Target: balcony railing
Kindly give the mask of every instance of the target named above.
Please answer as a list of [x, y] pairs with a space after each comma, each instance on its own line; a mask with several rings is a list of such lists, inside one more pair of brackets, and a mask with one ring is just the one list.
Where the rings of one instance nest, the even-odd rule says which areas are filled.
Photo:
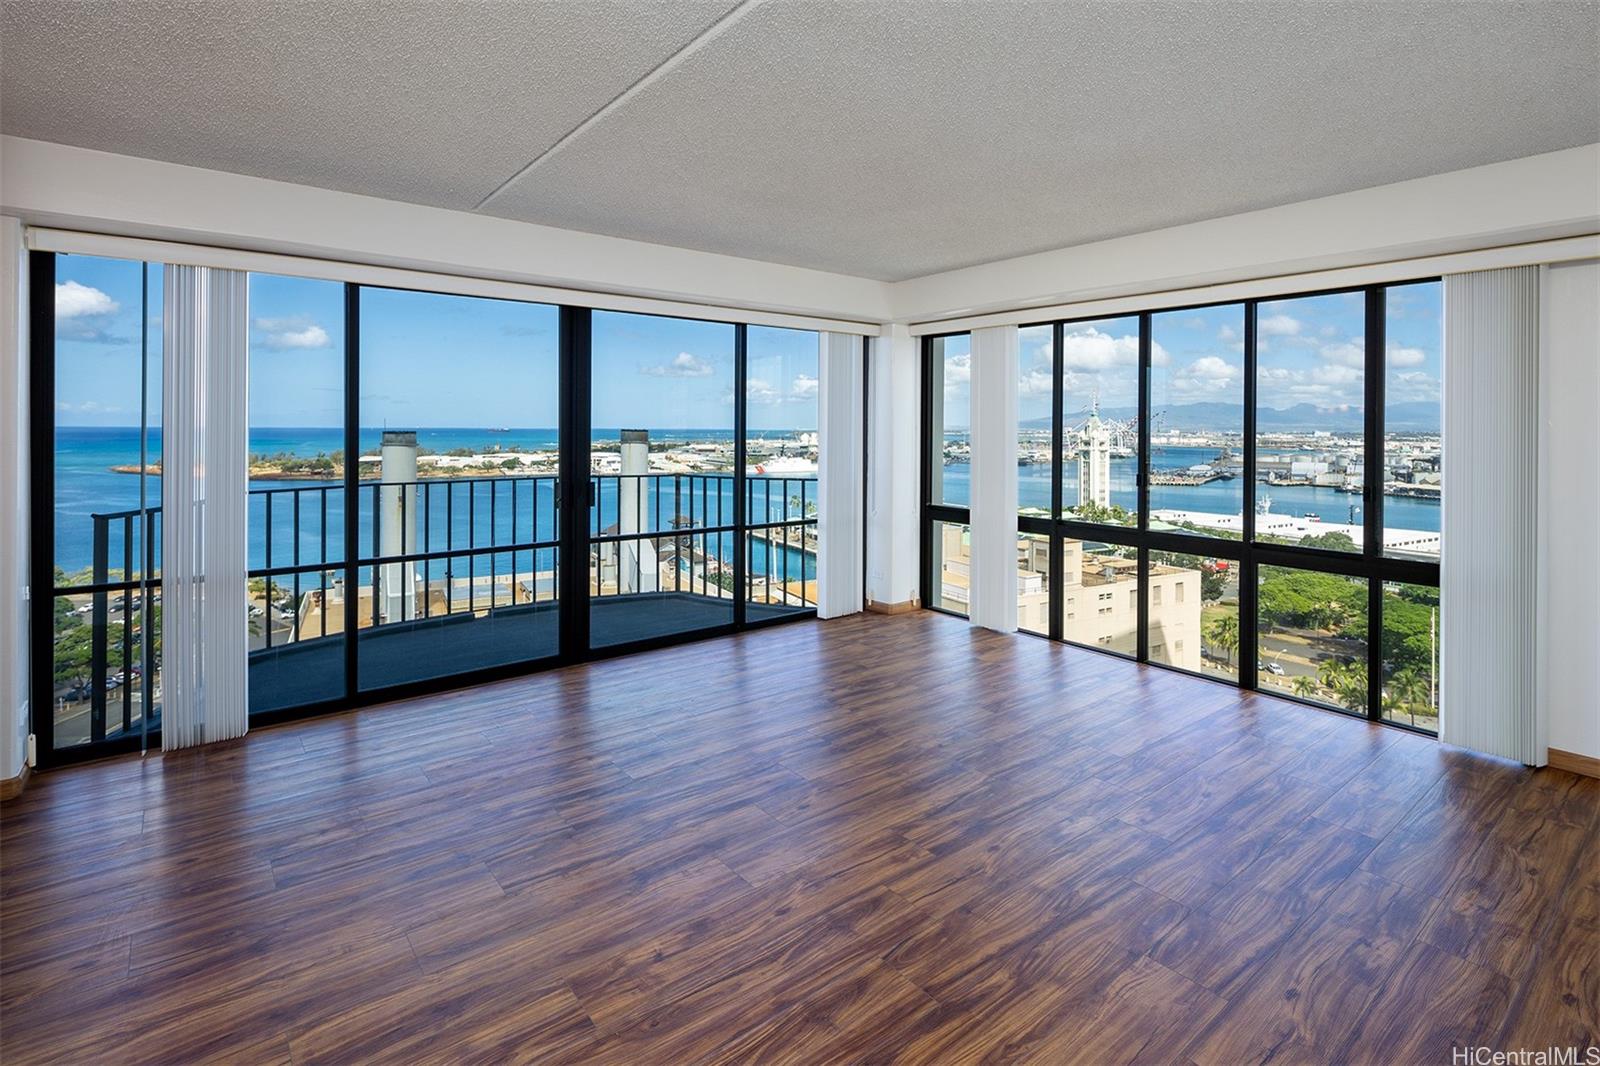
[[[342, 636], [351, 617], [361, 633], [555, 605], [559, 565], [559, 483], [554, 475], [430, 478], [401, 482], [361, 481], [356, 494], [356, 586], [353, 609], [346, 601], [344, 485], [338, 483], [252, 488], [249, 494], [249, 639], [252, 658]], [[816, 484], [813, 477], [751, 476], [745, 479], [744, 524], [735, 523], [733, 474], [653, 473], [643, 475], [595, 474], [589, 478], [589, 595], [593, 603], [667, 594], [712, 602], [736, 597], [735, 554], [743, 552], [745, 601], [768, 609], [804, 609], [815, 604]], [[143, 675], [158, 672], [158, 656], [142, 652], [141, 634], [158, 632], [160, 508], [94, 514], [92, 583], [56, 589], [92, 626], [87, 683], [58, 685], [57, 703], [81, 703], [88, 710], [84, 739], [96, 740], [137, 726], [148, 687], [158, 708], [159, 680], [143, 685]], [[148, 605], [141, 600], [140, 570], [148, 577]]]

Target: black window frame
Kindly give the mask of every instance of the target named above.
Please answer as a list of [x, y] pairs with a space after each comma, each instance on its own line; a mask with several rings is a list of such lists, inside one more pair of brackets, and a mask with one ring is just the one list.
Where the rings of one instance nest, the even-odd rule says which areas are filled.
[[[1073, 645], [1200, 678], [1433, 737], [1437, 732], [1383, 715], [1383, 597], [1386, 583], [1440, 588], [1439, 562], [1385, 555], [1383, 534], [1384, 404], [1387, 368], [1386, 295], [1389, 290], [1441, 281], [1437, 276], [1392, 282], [1155, 307], [1137, 311], [1020, 323], [1019, 328], [1052, 328], [1052, 503], [1050, 517], [1018, 515], [1017, 532], [1049, 536], [1049, 634], [1018, 629], [1019, 634], [1064, 641], [1063, 542], [1067, 539], [1132, 547], [1139, 553], [1136, 654], [1132, 656], [1091, 645]], [[1259, 309], [1263, 303], [1360, 292], [1364, 301], [1362, 546], [1359, 552], [1286, 544], [1261, 543], [1256, 540], [1258, 357], [1257, 344]], [[1241, 538], [1236, 539], [1150, 529], [1151, 323], [1153, 315], [1238, 305], [1244, 308], [1244, 489]], [[1068, 326], [1111, 318], [1137, 317], [1139, 332], [1137, 522], [1129, 527], [1063, 518], [1062, 497], [1064, 410], [1064, 333]], [[1265, 565], [1365, 579], [1367, 586], [1367, 696], [1364, 714], [1259, 685], [1259, 572]], [[1173, 552], [1226, 560], [1239, 568], [1239, 656], [1236, 682], [1149, 659], [1150, 608], [1148, 579], [1152, 552]], [[936, 589], [931, 540], [935, 521], [970, 523], [970, 510], [931, 502], [932, 464], [943, 426], [932, 426], [932, 389], [938, 382], [932, 345], [936, 339], [969, 333], [961, 330], [922, 336], [922, 589]], [[924, 607], [945, 612], [923, 594]]]
[[[360, 688], [356, 617], [359, 597], [346, 597], [343, 693], [335, 698], [249, 714], [252, 728], [492, 682], [542, 671], [817, 618], [816, 604], [765, 617], [748, 617], [743, 585], [747, 539], [745, 449], [748, 323], [730, 318], [700, 318], [646, 311], [652, 317], [723, 323], [735, 328], [735, 525], [729, 527], [735, 540], [733, 622], [601, 647], [589, 647], [589, 599], [586, 567], [558, 565], [556, 593], [561, 604], [558, 654], [376, 688]], [[30, 728], [36, 738], [40, 770], [157, 746], [162, 735], [158, 722], [144, 735], [118, 735], [61, 748], [54, 746], [54, 560], [55, 338], [54, 307], [56, 252], [29, 252], [29, 326], [30, 560], [31, 607], [29, 624]], [[559, 431], [557, 548], [562, 560], [587, 558], [589, 550], [590, 440], [592, 369], [592, 307], [548, 303], [558, 311]], [[359, 455], [360, 292], [367, 288], [456, 296], [464, 294], [403, 286], [344, 282], [344, 443], [346, 456]], [[354, 588], [361, 568], [375, 565], [359, 546], [359, 466], [347, 461], [343, 482], [346, 512], [343, 558], [325, 569], [341, 571]], [[870, 344], [862, 336], [861, 386], [864, 390]], [[302, 571], [313, 565], [273, 567], [267, 559], [267, 570]], [[863, 441], [870, 417], [863, 403]], [[789, 525], [817, 524], [802, 517]]]

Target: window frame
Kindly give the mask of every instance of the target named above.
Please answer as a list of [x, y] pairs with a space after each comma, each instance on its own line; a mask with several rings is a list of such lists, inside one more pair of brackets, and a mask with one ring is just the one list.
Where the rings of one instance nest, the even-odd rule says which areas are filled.
[[[1047, 535], [1050, 540], [1050, 640], [1064, 641], [1063, 543], [1066, 539], [1123, 544], [1137, 549], [1139, 584], [1135, 661], [1347, 715], [1352, 712], [1321, 702], [1262, 688], [1259, 682], [1259, 571], [1264, 566], [1314, 571], [1367, 580], [1367, 695], [1366, 720], [1432, 737], [1436, 732], [1383, 716], [1383, 595], [1387, 583], [1440, 587], [1439, 562], [1385, 555], [1382, 484], [1384, 445], [1385, 388], [1387, 377], [1387, 290], [1442, 281], [1434, 276], [1385, 283], [1280, 294], [1243, 300], [1218, 300], [1149, 308], [1130, 315], [1138, 320], [1138, 515], [1132, 526], [1111, 526], [1062, 517], [1064, 336], [1067, 326], [1105, 320], [1104, 314], [1020, 324], [1019, 329], [1048, 326], [1052, 329], [1053, 384], [1051, 441], [1052, 501], [1050, 517], [1018, 515], [1017, 532]], [[1359, 552], [1259, 542], [1256, 537], [1258, 396], [1258, 319], [1261, 305], [1277, 301], [1355, 293], [1363, 297], [1363, 427], [1362, 544]], [[1244, 311], [1243, 509], [1239, 540], [1150, 529], [1150, 476], [1152, 316], [1162, 313], [1190, 311], [1240, 305]], [[1237, 682], [1150, 660], [1150, 553], [1158, 551], [1197, 555], [1230, 562], [1238, 571], [1239, 648]], [[970, 522], [970, 509], [932, 503], [930, 494], [934, 448], [931, 389], [940, 383], [932, 360], [933, 339], [954, 335], [946, 332], [922, 337], [922, 588], [932, 588], [930, 537], [933, 521]], [[1105, 649], [1073, 642], [1075, 646], [1107, 653]], [[1029, 637], [1045, 635], [1018, 629]]]
[[[252, 713], [248, 722], [256, 727], [526, 675], [545, 670], [816, 618], [816, 604], [767, 617], [747, 617], [745, 542], [751, 526], [746, 516], [747, 322], [647, 312], [650, 316], [727, 324], [735, 328], [735, 469], [734, 576], [740, 593], [732, 597], [735, 618], [730, 623], [593, 648], [589, 647], [588, 571], [584, 566], [559, 565], [557, 578], [558, 600], [562, 603], [559, 653], [381, 687], [361, 688], [356, 620], [358, 596], [346, 599], [343, 693], [326, 700]], [[28, 630], [30, 728], [37, 738], [39, 768], [46, 769], [135, 750], [160, 744], [160, 723], [152, 724], [146, 735], [119, 735], [62, 748], [54, 746], [54, 611], [40, 606], [54, 604], [56, 370], [55, 289], [56, 252], [29, 251], [29, 412], [30, 585], [35, 591]], [[593, 309], [576, 305], [545, 303], [558, 311], [558, 392], [560, 445], [556, 545], [562, 560], [588, 558]], [[460, 297], [464, 295], [398, 285], [342, 282], [344, 307], [344, 447], [347, 456], [359, 455], [361, 328], [360, 295], [363, 288]], [[342, 482], [346, 509], [342, 560], [325, 569], [340, 571], [357, 588], [361, 569], [376, 565], [360, 548], [360, 464], [348, 461]], [[871, 345], [862, 337], [862, 389]], [[504, 297], [469, 296], [474, 299], [543, 304]], [[272, 568], [268, 570], [305, 571], [317, 563]], [[863, 442], [870, 419], [864, 402], [862, 416]], [[816, 526], [816, 518], [789, 524]], [[98, 592], [99, 585], [72, 590]]]

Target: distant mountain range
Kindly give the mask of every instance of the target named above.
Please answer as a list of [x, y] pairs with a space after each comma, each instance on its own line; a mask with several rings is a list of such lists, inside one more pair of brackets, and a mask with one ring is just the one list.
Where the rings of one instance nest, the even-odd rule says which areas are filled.
[[[1323, 409], [1310, 404], [1301, 404], [1286, 408], [1259, 408], [1257, 414], [1257, 428], [1266, 431], [1308, 432], [1320, 430], [1345, 433], [1358, 432], [1364, 427], [1361, 412], [1354, 410]], [[1157, 428], [1181, 431], [1199, 431], [1240, 426], [1240, 407], [1233, 403], [1199, 402], [1156, 408]], [[1435, 403], [1412, 402], [1389, 405], [1386, 410], [1385, 428], [1399, 432], [1439, 432], [1439, 406]], [[1117, 420], [1133, 419], [1137, 413], [1135, 408], [1108, 408], [1101, 408], [1102, 417]], [[1021, 427], [1049, 429], [1051, 419], [1046, 416], [1020, 421]], [[1069, 424], [1082, 419], [1069, 409], [1065, 417]]]

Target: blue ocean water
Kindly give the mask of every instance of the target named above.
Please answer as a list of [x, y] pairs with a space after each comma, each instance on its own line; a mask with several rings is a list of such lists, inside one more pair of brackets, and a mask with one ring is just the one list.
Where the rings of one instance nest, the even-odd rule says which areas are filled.
[[[93, 565], [94, 516], [139, 509], [141, 478], [111, 468], [138, 465], [140, 444], [137, 427], [59, 427], [55, 436], [55, 564], [69, 574]], [[419, 547], [426, 552], [483, 545], [496, 544], [554, 540], [557, 532], [553, 477], [472, 486], [447, 479], [425, 480], [418, 499]], [[343, 561], [344, 493], [337, 481], [252, 479], [249, 518], [249, 564], [250, 568]], [[646, 514], [659, 515], [664, 528], [675, 514], [693, 514], [702, 525], [732, 523], [733, 497], [731, 477], [690, 497], [688, 480], [654, 482], [641, 502]], [[555, 450], [558, 438], [555, 429], [435, 429], [417, 430], [419, 446], [439, 454], [455, 449], [519, 451]], [[342, 430], [330, 428], [272, 428], [251, 430], [249, 448], [253, 455], [289, 454], [306, 457], [343, 450]], [[815, 559], [810, 554], [751, 538], [751, 572], [795, 579], [815, 577]], [[782, 520], [787, 495], [789, 520], [799, 516], [798, 497], [803, 493], [808, 504], [815, 501], [815, 478], [796, 478], [756, 495], [752, 522]], [[113, 523], [108, 546], [108, 567], [122, 570], [124, 543], [135, 562], [140, 555], [138, 522], [131, 523], [132, 540], [125, 539], [121, 522]], [[596, 532], [617, 524], [617, 481], [606, 480], [591, 515]], [[672, 442], [732, 440], [732, 430], [723, 429], [652, 431], [653, 440]], [[369, 488], [361, 493], [358, 536], [364, 548], [371, 543], [373, 495]], [[534, 568], [526, 552], [498, 556], [498, 573]], [[729, 562], [734, 555], [735, 537], [711, 537], [705, 548]], [[377, 450], [383, 429], [363, 428], [359, 438], [363, 455]], [[148, 506], [159, 506], [161, 492], [159, 475], [143, 479]], [[154, 427], [147, 436], [147, 455], [160, 462], [161, 431]], [[617, 428], [598, 428], [591, 434], [595, 443], [618, 440]], [[538, 552], [537, 569], [551, 569], [556, 553], [548, 549]], [[433, 577], [445, 577], [446, 561], [429, 564]], [[488, 573], [488, 558], [476, 562], [478, 574]], [[773, 430], [764, 435], [775, 439], [788, 435]], [[460, 576], [465, 563], [456, 561], [456, 576]]]
[[[1257, 496], [1270, 496], [1272, 513], [1292, 515], [1317, 514], [1326, 522], [1360, 524], [1361, 502], [1359, 495], [1313, 486], [1270, 486], [1257, 485]], [[1244, 482], [1238, 477], [1195, 486], [1151, 485], [1152, 510], [1186, 510], [1219, 514], [1238, 514], [1242, 511]], [[1440, 504], [1435, 500], [1420, 498], [1385, 496], [1383, 508], [1384, 523], [1387, 528], [1432, 531], [1440, 530]], [[1033, 464], [1019, 467], [1019, 507], [1036, 507], [1048, 512], [1050, 505], [1050, 465]], [[1216, 449], [1199, 447], [1166, 447], [1151, 450], [1151, 470], [1179, 470], [1216, 459]], [[1136, 461], [1131, 458], [1115, 458], [1112, 462], [1112, 503], [1133, 511], [1137, 509]], [[944, 502], [963, 507], [970, 499], [970, 468], [964, 464], [951, 464], [943, 467]], [[1077, 498], [1076, 464], [1066, 464], [1063, 493], [1069, 503]]]

